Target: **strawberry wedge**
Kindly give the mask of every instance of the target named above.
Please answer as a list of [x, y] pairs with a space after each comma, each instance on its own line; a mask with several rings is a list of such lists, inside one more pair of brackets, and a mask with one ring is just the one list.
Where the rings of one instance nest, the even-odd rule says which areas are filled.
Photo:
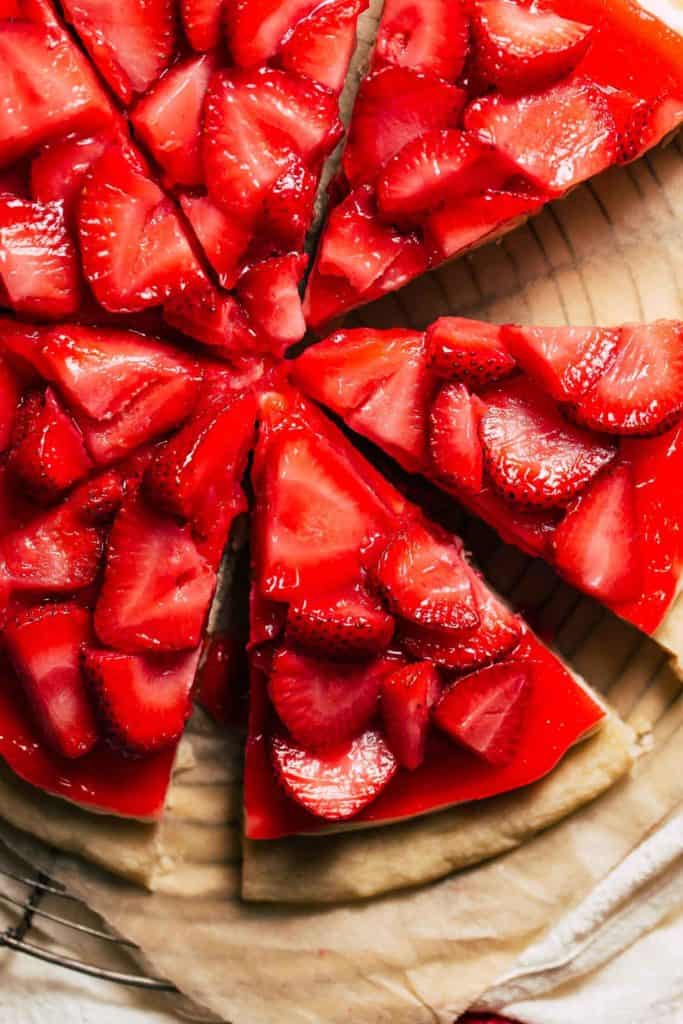
[[519, 788], [549, 773], [571, 746], [600, 725], [605, 710], [526, 626], [488, 587], [466, 559], [461, 541], [428, 521], [369, 465], [325, 416], [293, 390], [264, 392], [260, 401], [260, 425], [252, 476], [255, 495], [251, 635], [251, 704], [245, 775], [246, 833], [253, 840], [355, 825], [393, 821]]
[[[421, 473], [497, 528], [504, 540], [548, 561], [570, 582], [649, 634], [656, 632], [677, 594], [682, 566], [680, 479], [683, 468], [683, 323], [671, 321], [598, 328], [496, 326], [449, 316], [436, 321], [424, 334], [360, 329], [340, 331], [304, 352], [295, 363], [294, 377], [303, 390], [342, 417], [351, 428], [372, 440], [410, 471]], [[413, 384], [390, 414], [386, 401], [409, 368]]]
[[[349, 311], [393, 291], [419, 275], [507, 231], [571, 189], [609, 167], [634, 160], [678, 127], [683, 119], [683, 39], [631, 0], [549, 0], [540, 5], [516, 0], [434, 0], [420, 4], [392, 0], [385, 5], [369, 69], [355, 103], [342, 162], [333, 193], [337, 203], [327, 220], [305, 298], [305, 316], [315, 331]], [[363, 209], [353, 217], [353, 230], [349, 229], [350, 211]]]
[[3, 511], [0, 534], [4, 685], [0, 694], [0, 757], [25, 781], [88, 808], [145, 819], [161, 815], [178, 742], [192, 707], [192, 693], [219, 565], [235, 517], [247, 508], [241, 484], [255, 428], [258, 367], [252, 372], [253, 387], [222, 364], [198, 360], [138, 331], [68, 324], [34, 327], [6, 322], [1, 329], [6, 429], [0, 484]]

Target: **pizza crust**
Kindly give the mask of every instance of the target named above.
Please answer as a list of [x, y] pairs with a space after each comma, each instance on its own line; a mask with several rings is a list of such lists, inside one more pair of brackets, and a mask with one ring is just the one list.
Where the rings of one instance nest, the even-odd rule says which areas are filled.
[[502, 796], [475, 802], [397, 825], [320, 837], [301, 836], [271, 841], [243, 841], [242, 897], [248, 900], [289, 903], [323, 902], [328, 903], [363, 899], [436, 880], [448, 874], [510, 850], [598, 796], [628, 772], [633, 762], [634, 733], [611, 712], [599, 732], [573, 748], [550, 774], [535, 784]]

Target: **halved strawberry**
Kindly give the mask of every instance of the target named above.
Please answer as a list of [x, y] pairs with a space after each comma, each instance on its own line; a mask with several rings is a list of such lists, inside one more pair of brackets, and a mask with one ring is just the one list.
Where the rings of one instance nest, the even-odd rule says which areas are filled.
[[271, 754], [275, 771], [288, 796], [318, 817], [332, 821], [339, 821], [351, 818], [378, 797], [392, 779], [398, 767], [395, 757], [378, 731], [370, 729], [356, 738], [315, 753], [309, 752], [284, 736], [274, 736], [271, 740]]
[[456, 681], [442, 695], [434, 711], [434, 723], [459, 743], [494, 766], [504, 766], [512, 761], [518, 750], [526, 712], [532, 689], [532, 673], [528, 665], [522, 662], [506, 661], [476, 671]]
[[123, 148], [113, 145], [107, 149], [86, 174], [80, 200], [78, 222], [83, 269], [97, 300], [110, 312], [136, 312], [161, 303], [170, 296], [202, 278], [203, 273], [193, 252], [173, 203]]
[[309, 80], [279, 69], [262, 68], [255, 71], [224, 70], [213, 74], [207, 94], [204, 113], [203, 160], [210, 197], [228, 213], [244, 221], [250, 221], [257, 213], [267, 193], [286, 169], [292, 153], [298, 153], [306, 164], [314, 164], [333, 149], [341, 134], [336, 97], [331, 91]]
[[164, 304], [163, 316], [166, 322], [190, 337], [214, 349], [224, 356], [243, 356], [262, 348], [241, 304], [231, 295], [218, 289], [208, 282], [197, 286], [188, 288], [174, 296]]
[[606, 95], [588, 78], [576, 77], [540, 92], [513, 99], [497, 94], [474, 101], [465, 112], [465, 128], [494, 146], [538, 187], [551, 194], [560, 194], [610, 166], [616, 158], [616, 128]]
[[299, 250], [303, 248], [308, 231], [314, 218], [315, 204], [318, 186], [318, 172], [308, 167], [296, 153], [292, 153], [283, 172], [279, 176], [265, 196], [257, 227], [258, 239], [252, 248], [257, 256], [264, 257], [271, 254]]
[[224, 4], [223, 0], [180, 0], [180, 12], [184, 31], [191, 46], [195, 51], [203, 52], [215, 49], [220, 44], [221, 26], [221, 18]]
[[523, 327], [516, 325], [505, 325], [501, 330], [504, 343], [524, 370], [541, 384], [544, 389], [559, 402], [566, 402], [578, 399], [598, 380], [614, 359], [621, 336], [620, 328], [578, 327]]
[[486, 145], [471, 134], [454, 129], [438, 129], [426, 133], [408, 143], [387, 164], [376, 185], [378, 209], [382, 217], [390, 221], [407, 224], [418, 222], [428, 213], [447, 202], [455, 202], [463, 196], [499, 186], [510, 176], [509, 166], [499, 159], [497, 151]]
[[352, 188], [374, 181], [386, 163], [408, 144], [426, 132], [455, 126], [465, 103], [465, 93], [454, 85], [428, 74], [423, 74], [406, 67], [387, 67], [367, 77], [362, 83], [354, 109], [354, 114], [343, 158], [343, 170]]
[[639, 559], [638, 544], [640, 529], [636, 514], [634, 484], [628, 464], [620, 463], [600, 476], [592, 485], [570, 508], [555, 532], [553, 541], [555, 565], [569, 580], [603, 601], [624, 602], [637, 597], [640, 592], [643, 569]]
[[440, 541], [421, 524], [412, 523], [390, 541], [372, 570], [373, 580], [395, 613], [417, 625], [451, 631], [473, 630], [478, 624], [479, 618], [470, 580], [471, 572], [456, 544]]
[[389, 647], [394, 631], [394, 621], [381, 604], [359, 588], [349, 591], [305, 597], [289, 606], [287, 616], [287, 634], [289, 638], [305, 649], [334, 660], [357, 660], [380, 654]]
[[68, 507], [75, 513], [79, 520], [88, 524], [99, 524], [112, 519], [123, 501], [124, 495], [128, 490], [133, 490], [133, 476], [120, 467], [119, 469], [107, 470], [93, 476], [75, 488], [68, 499]]
[[134, 128], [172, 184], [187, 185], [202, 185], [204, 178], [201, 156], [202, 109], [210, 78], [215, 66], [215, 59], [209, 54], [192, 57], [174, 65], [136, 104], [130, 116]]
[[261, 569], [261, 585], [264, 595], [294, 597], [311, 589], [322, 580], [331, 588], [356, 581], [360, 570], [361, 550], [382, 531], [382, 505], [353, 470], [348, 461], [321, 438], [292, 431], [281, 433], [272, 440], [265, 454], [265, 492], [262, 509], [262, 534], [259, 538]]
[[348, 68], [356, 43], [356, 25], [359, 14], [368, 7], [368, 0], [331, 0], [315, 7], [310, 14], [299, 21], [287, 35], [279, 51], [279, 63], [286, 69], [308, 77], [339, 93], [343, 88]]
[[5, 535], [0, 546], [14, 588], [18, 590], [39, 590], [49, 593], [69, 592], [84, 588], [95, 580], [99, 567], [102, 550], [102, 539], [98, 530], [84, 522], [73, 508], [65, 505], [39, 515]]
[[44, 394], [33, 392], [25, 396], [19, 410], [13, 447], [9, 459], [11, 465], [31, 494], [39, 500], [50, 501], [88, 473], [92, 467], [92, 463], [85, 449], [81, 433], [52, 390], [48, 388]]
[[621, 331], [616, 353], [596, 382], [577, 401], [572, 410], [580, 421], [593, 429], [626, 435], [647, 435], [665, 430], [678, 420], [683, 410], [683, 328], [678, 321], [659, 320], [650, 324], [624, 326]]
[[444, 384], [433, 403], [430, 413], [429, 449], [431, 458], [438, 475], [447, 483], [474, 493], [482, 488], [484, 463], [479, 431], [480, 408], [477, 401], [463, 383], [453, 382]]
[[675, 96], [661, 96], [654, 99], [641, 100], [635, 104], [631, 96], [631, 102], [619, 103], [615, 111], [617, 126], [617, 162], [623, 164], [635, 160], [672, 132], [677, 129], [683, 119], [683, 101]]
[[123, 505], [117, 515], [109, 539], [104, 576], [95, 611], [95, 629], [101, 642], [128, 653], [187, 650], [198, 645], [215, 584], [215, 573], [198, 551], [189, 526], [181, 526], [168, 517], [158, 513], [138, 498]]
[[17, 312], [40, 318], [54, 319], [69, 316], [78, 310], [81, 297], [81, 282], [77, 250], [65, 223], [63, 206], [58, 203], [39, 203], [7, 195], [0, 195], [0, 275], [11, 306]]
[[232, 288], [238, 278], [252, 235], [251, 226], [242, 224], [226, 213], [207, 196], [183, 195], [180, 200], [183, 209], [209, 262], [217, 274], [219, 282], [224, 288]]
[[281, 356], [287, 348], [301, 340], [306, 331], [299, 286], [306, 269], [308, 261], [304, 254], [290, 253], [283, 256], [274, 257], [256, 264], [241, 276], [238, 286], [238, 293], [254, 327], [268, 340], [268, 350]]
[[234, 62], [244, 67], [251, 67], [265, 63], [275, 56], [283, 42], [299, 21], [320, 4], [320, 0], [234, 0], [226, 5], [225, 14], [228, 41]]
[[488, 82], [504, 93], [526, 93], [548, 87], [567, 75], [575, 68], [589, 47], [593, 30], [592, 26], [562, 17], [552, 11], [545, 11], [510, 0], [475, 0], [471, 7], [472, 17], [471, 22], [477, 72]]
[[91, 639], [92, 629], [90, 612], [74, 604], [45, 604], [23, 610], [17, 618], [6, 625], [4, 635], [7, 650], [34, 712], [36, 723], [51, 747], [64, 757], [77, 758], [88, 753], [97, 741], [98, 735], [92, 707], [81, 669], [81, 647]]
[[33, 24], [29, 21], [3, 10], [0, 23], [0, 93], [4, 99], [0, 113], [0, 164], [4, 166], [52, 138], [60, 138], [73, 130], [87, 132], [98, 129], [111, 120], [111, 106], [86, 60], [67, 35], [55, 26]]
[[92, 164], [100, 157], [111, 141], [111, 134], [103, 132], [99, 134], [85, 137], [76, 134], [48, 143], [33, 160], [31, 164], [31, 192], [34, 199], [41, 203], [63, 202], [65, 222], [70, 225], [75, 221], [83, 178]]
[[441, 685], [437, 669], [428, 661], [401, 667], [383, 680], [381, 691], [381, 707], [382, 719], [388, 744], [401, 766], [411, 770], [417, 769], [424, 759], [426, 740], [430, 722], [431, 710], [440, 695]]
[[388, 670], [386, 662], [376, 661], [353, 665], [327, 662], [297, 653], [285, 647], [274, 656], [269, 682], [269, 695], [277, 714], [294, 740], [308, 749], [327, 747], [349, 740], [365, 729], [377, 710], [382, 678]]
[[463, 0], [423, 0], [419, 4], [412, 0], [386, 0], [383, 11], [372, 60], [373, 70], [388, 64], [408, 67], [420, 72], [429, 72], [443, 79], [456, 80], [463, 69], [468, 50], [469, 36], [468, 18]]
[[73, 25], [97, 67], [110, 86], [124, 103], [128, 104], [135, 94], [144, 93], [169, 63], [175, 47], [175, 20], [172, 0], [126, 0], [113, 4], [108, 0], [64, 0], [63, 7], [68, 19]]
[[463, 382], [472, 387], [480, 386], [509, 375], [515, 369], [515, 362], [504, 342], [500, 327], [494, 324], [457, 317], [441, 317], [428, 327], [426, 334], [426, 342], [429, 364], [439, 376]]
[[199, 650], [179, 655], [132, 655], [94, 647], [86, 647], [83, 654], [83, 667], [90, 683], [95, 702], [111, 743], [129, 756], [145, 756], [171, 745], [180, 737], [192, 707], [191, 696], [199, 655]]
[[[5, 452], [10, 445], [14, 432], [20, 396], [20, 383], [18, 377], [5, 359], [0, 356], [0, 453]], [[0, 335], [3, 329], [0, 324]]]
[[424, 225], [425, 241], [428, 248], [438, 260], [442, 261], [504, 233], [539, 211], [543, 203], [540, 197], [524, 190], [519, 191], [489, 190], [479, 195], [467, 196], [453, 203], [449, 203], [429, 216]]
[[483, 445], [487, 471], [495, 487], [510, 500], [518, 503], [551, 507], [565, 504], [588, 485], [595, 476], [616, 457], [616, 447], [610, 441], [570, 424], [561, 414], [554, 402], [545, 395], [527, 378], [519, 376], [496, 385], [484, 394], [485, 409], [480, 420], [480, 435]]
[[501, 601], [492, 594], [477, 574], [470, 571], [470, 585], [475, 598], [479, 624], [473, 629], [455, 634], [444, 630], [425, 628], [409, 623], [403, 628], [402, 641], [405, 650], [417, 659], [426, 659], [451, 670], [465, 671], [497, 661], [511, 652], [519, 642], [521, 634], [520, 622]]

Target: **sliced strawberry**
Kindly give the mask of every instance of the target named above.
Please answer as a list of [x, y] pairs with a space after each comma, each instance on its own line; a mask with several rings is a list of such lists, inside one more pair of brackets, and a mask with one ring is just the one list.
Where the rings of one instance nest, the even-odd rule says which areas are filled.
[[310, 14], [313, 9], [319, 5], [319, 0], [248, 0], [235, 0], [227, 4], [225, 12], [228, 41], [233, 58], [239, 66], [252, 67], [265, 63], [275, 56], [284, 40], [300, 20]]
[[311, 753], [285, 737], [276, 736], [271, 739], [271, 754], [276, 773], [288, 796], [318, 817], [332, 821], [346, 820], [353, 817], [376, 798], [390, 782], [398, 767], [396, 760], [379, 732], [375, 730], [368, 730], [360, 736], [322, 751]]
[[52, 319], [69, 316], [78, 310], [81, 297], [81, 283], [77, 251], [64, 221], [64, 210], [60, 203], [40, 203], [0, 194], [0, 275], [12, 308], [17, 312], [36, 317]]
[[203, 102], [215, 63], [213, 56], [199, 55], [174, 65], [136, 105], [131, 114], [131, 120], [135, 129], [172, 184], [189, 185], [201, 185], [204, 179], [200, 144]]
[[296, 742], [309, 749], [331, 746], [349, 740], [364, 730], [376, 712], [382, 678], [387, 671], [386, 662], [371, 662], [360, 665], [342, 665], [304, 656], [284, 647], [274, 656], [269, 683], [269, 694], [278, 716]]
[[191, 247], [173, 203], [121, 147], [111, 146], [92, 166], [85, 177], [80, 202], [78, 220], [83, 269], [97, 300], [110, 312], [135, 312], [160, 304], [170, 296], [202, 278], [203, 274]]
[[387, 162], [411, 142], [426, 132], [455, 126], [465, 102], [465, 92], [448, 82], [402, 67], [388, 67], [367, 77], [362, 83], [354, 109], [354, 114], [343, 159], [344, 174], [352, 187], [373, 182]]
[[130, 756], [145, 756], [171, 745], [180, 737], [192, 707], [191, 696], [199, 655], [198, 651], [177, 655], [132, 655], [88, 646], [83, 654], [83, 666], [89, 680], [98, 709], [112, 744]]
[[564, 18], [552, 11], [544, 11], [509, 0], [475, 0], [472, 6], [472, 30], [477, 70], [483, 78], [504, 93], [524, 93], [546, 88], [566, 76], [574, 69], [589, 48], [593, 26]]
[[357, 660], [380, 654], [389, 647], [394, 631], [394, 621], [381, 604], [363, 591], [356, 589], [346, 592], [308, 597], [289, 606], [287, 617], [287, 636], [297, 644], [317, 654], [336, 660]]
[[88, 524], [98, 524], [111, 520], [122, 503], [126, 489], [131, 486], [131, 478], [121, 470], [107, 470], [91, 477], [73, 490], [69, 498], [68, 506], [77, 516], [79, 520]]
[[494, 662], [508, 655], [519, 643], [521, 632], [519, 620], [491, 593], [483, 582], [475, 573], [471, 572], [470, 583], [476, 602], [479, 625], [473, 629], [456, 634], [442, 630], [428, 629], [410, 624], [403, 629], [402, 640], [404, 649], [415, 658], [426, 659], [451, 670], [465, 671]]
[[48, 388], [44, 395], [36, 392], [28, 394], [20, 407], [13, 448], [10, 455], [10, 464], [32, 495], [40, 500], [50, 501], [88, 473], [93, 465], [84, 447], [81, 433], [52, 390]]
[[[0, 357], [0, 453], [5, 452], [10, 445], [14, 432], [20, 396], [20, 384], [17, 376], [4, 358]], [[0, 324], [0, 333], [2, 328]]]
[[189, 527], [176, 524], [173, 520], [154, 511], [138, 499], [123, 505], [116, 518], [110, 535], [104, 576], [95, 611], [95, 629], [101, 642], [128, 653], [187, 650], [198, 646], [215, 583], [215, 573], [198, 551]]
[[499, 94], [487, 96], [472, 103], [465, 113], [465, 128], [496, 147], [538, 187], [552, 194], [560, 194], [610, 166], [616, 158], [616, 126], [605, 94], [589, 79], [578, 77], [536, 94], [515, 98], [507, 98]]
[[287, 431], [274, 439], [266, 454], [266, 484], [263, 499], [263, 530], [260, 538], [261, 588], [264, 595], [294, 596], [312, 589], [323, 580], [328, 587], [356, 582], [360, 569], [360, 552], [382, 529], [380, 502], [354, 471], [348, 461], [321, 438]]
[[307, 16], [298, 22], [287, 36], [279, 52], [279, 62], [286, 69], [308, 77], [331, 89], [336, 93], [340, 93], [344, 85], [349, 65], [356, 43], [356, 25], [359, 14], [368, 7], [368, 0], [331, 0], [331, 2], [320, 4]]
[[239, 279], [238, 292], [253, 325], [268, 340], [268, 350], [281, 356], [289, 346], [301, 341], [306, 331], [299, 286], [307, 266], [307, 256], [291, 253], [284, 256], [275, 257], [256, 264]]
[[292, 152], [299, 154], [306, 163], [314, 164], [333, 149], [341, 134], [335, 94], [316, 83], [282, 70], [263, 68], [256, 71], [227, 70], [214, 73], [207, 93], [204, 116], [203, 159], [210, 196], [223, 210], [239, 219], [249, 221], [258, 211], [266, 195], [287, 167]]
[[238, 278], [247, 249], [252, 236], [252, 229], [247, 225], [243, 225], [227, 214], [207, 196], [189, 196], [181, 196], [181, 205], [208, 260], [218, 276], [219, 282], [224, 288], [232, 288]]
[[80, 655], [82, 646], [90, 640], [92, 631], [90, 612], [73, 604], [45, 604], [24, 611], [17, 619], [7, 624], [3, 633], [7, 649], [33, 710], [37, 724], [51, 747], [64, 757], [75, 758], [88, 754], [97, 741], [98, 735], [92, 707], [81, 670]]
[[104, 78], [124, 103], [128, 104], [135, 94], [144, 93], [169, 63], [175, 47], [175, 24], [172, 0], [127, 0], [114, 4], [107, 0], [63, 0], [64, 11]]
[[386, 219], [398, 223], [414, 223], [444, 203], [456, 201], [463, 196], [499, 186], [510, 176], [509, 166], [498, 158], [497, 152], [470, 134], [454, 129], [438, 129], [426, 133], [411, 141], [389, 161], [377, 182], [377, 201], [380, 214]]
[[469, 630], [477, 626], [479, 618], [470, 580], [471, 573], [459, 549], [452, 543], [441, 542], [421, 525], [414, 523], [395, 536], [386, 547], [373, 571], [373, 579], [395, 613], [420, 626], [451, 631]]
[[626, 326], [622, 328], [616, 353], [595, 384], [579, 398], [574, 408], [575, 415], [583, 423], [598, 430], [627, 435], [647, 435], [665, 430], [678, 420], [683, 410], [683, 328], [678, 321], [659, 320], [651, 324]]
[[191, 46], [195, 51], [203, 52], [215, 49], [219, 45], [221, 30], [221, 17], [224, 5], [223, 0], [180, 0], [180, 10], [183, 28]]
[[454, 382], [444, 384], [432, 405], [430, 416], [429, 448], [432, 461], [439, 477], [449, 484], [473, 493], [480, 491], [483, 483], [483, 453], [479, 435], [480, 411], [476, 400], [463, 384]]
[[639, 526], [636, 515], [634, 486], [629, 466], [619, 464], [598, 478], [570, 509], [554, 534], [554, 556], [558, 570], [572, 582], [603, 601], [622, 602], [634, 599], [640, 592], [642, 573], [638, 550]]
[[544, 507], [563, 505], [586, 487], [597, 474], [615, 458], [617, 448], [608, 441], [571, 424], [562, 416], [554, 402], [537, 389], [526, 377], [517, 377], [495, 386], [484, 395], [485, 408], [480, 423], [480, 432], [488, 473], [495, 487], [511, 501]]
[[424, 225], [426, 243], [440, 261], [447, 259], [494, 238], [521, 223], [529, 216], [538, 212], [543, 204], [541, 198], [525, 191], [518, 192], [489, 190], [480, 195], [468, 196], [456, 202], [447, 204], [441, 209], [430, 215]]
[[405, 66], [417, 71], [429, 72], [444, 79], [456, 80], [463, 69], [468, 50], [469, 37], [468, 20], [462, 0], [422, 0], [421, 4], [413, 0], [386, 0], [372, 60], [372, 70], [388, 65]]
[[77, 134], [49, 143], [41, 149], [40, 154], [31, 162], [31, 190], [33, 198], [41, 203], [63, 202], [65, 222], [70, 225], [75, 221], [80, 193], [84, 177], [92, 164], [100, 157], [111, 141], [109, 133], [101, 133], [97, 135], [84, 137]]
[[427, 329], [426, 338], [429, 364], [439, 376], [463, 382], [472, 387], [480, 386], [509, 375], [515, 367], [515, 362], [504, 343], [500, 327], [493, 324], [456, 317], [441, 317]]
[[5, 165], [50, 139], [58, 138], [74, 130], [86, 132], [98, 129], [111, 120], [111, 107], [93, 72], [82, 55], [65, 33], [55, 27], [33, 24], [19, 17], [19, 20], [0, 20], [0, 93], [4, 99], [0, 113], [0, 164]]
[[623, 164], [635, 160], [671, 133], [677, 129], [683, 119], [683, 103], [679, 98], [666, 96], [651, 100], [632, 101], [620, 104], [621, 108], [616, 110], [617, 132], [617, 162]]
[[167, 323], [189, 336], [228, 357], [245, 355], [263, 348], [241, 304], [231, 295], [216, 288], [208, 283], [187, 289], [171, 298], [164, 306], [164, 318]]
[[286, 168], [277, 179], [265, 197], [258, 225], [258, 254], [266, 256], [271, 253], [302, 249], [309, 229], [314, 218], [315, 204], [318, 186], [318, 173], [308, 167], [298, 155], [294, 153], [289, 158]]
[[576, 400], [596, 382], [612, 362], [620, 341], [621, 333], [619, 328], [578, 327], [522, 327], [515, 325], [507, 325], [502, 328], [502, 337], [505, 344], [525, 371], [535, 379], [556, 401], [563, 402]]
[[439, 697], [441, 686], [437, 669], [429, 661], [405, 666], [383, 679], [381, 693], [381, 709], [384, 728], [388, 744], [401, 766], [411, 770], [418, 768], [424, 759], [426, 742], [430, 721], [431, 710]]
[[13, 586], [18, 590], [40, 590], [50, 593], [75, 591], [87, 586], [95, 580], [99, 567], [102, 550], [102, 540], [98, 530], [82, 521], [75, 511], [68, 506], [60, 506], [33, 519], [9, 533], [2, 540], [2, 552]]
[[478, 670], [458, 680], [443, 693], [434, 711], [434, 723], [468, 750], [495, 766], [503, 766], [510, 763], [517, 753], [521, 740], [525, 714], [532, 692], [532, 676], [529, 666], [521, 662], [507, 661]]

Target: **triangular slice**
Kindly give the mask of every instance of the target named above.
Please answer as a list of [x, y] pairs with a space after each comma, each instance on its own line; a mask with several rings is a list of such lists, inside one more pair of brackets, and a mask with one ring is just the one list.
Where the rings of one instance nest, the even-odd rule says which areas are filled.
[[402, 0], [386, 0], [369, 71], [356, 100], [334, 196], [337, 201], [328, 218], [307, 290], [305, 308], [308, 325], [317, 329], [351, 309], [396, 289], [415, 277], [508, 230], [587, 179], [613, 165], [628, 163], [656, 144], [683, 121], [683, 39], [631, 0], [547, 0], [541, 6], [521, 0], [433, 0], [420, 6]]
[[[263, 394], [252, 478], [255, 492], [251, 640], [251, 706], [245, 777], [246, 833], [256, 839], [406, 818], [524, 786], [550, 772], [571, 746], [600, 725], [606, 710], [491, 590], [467, 561], [461, 541], [431, 523], [378, 474], [323, 415], [291, 389]], [[454, 702], [450, 689], [462, 687], [462, 698]]]
[[0, 569], [5, 683], [0, 693], [0, 756], [22, 780], [91, 809], [145, 819], [161, 815], [178, 742], [191, 708], [191, 695], [221, 558], [235, 517], [246, 509], [241, 483], [254, 433], [257, 408], [253, 386], [224, 365], [197, 360], [138, 332], [64, 324], [48, 328], [6, 322], [0, 325], [0, 341], [6, 402], [0, 492]]
[[[505, 540], [549, 561], [563, 576], [650, 635], [665, 621], [680, 587], [683, 521], [680, 480], [683, 464], [683, 323], [669, 321], [600, 328], [498, 326], [452, 317], [437, 320], [424, 334], [360, 329], [338, 332], [305, 352], [296, 362], [294, 374], [301, 387], [413, 472], [420, 472], [494, 526]], [[417, 383], [399, 406], [384, 399], [408, 365]]]

